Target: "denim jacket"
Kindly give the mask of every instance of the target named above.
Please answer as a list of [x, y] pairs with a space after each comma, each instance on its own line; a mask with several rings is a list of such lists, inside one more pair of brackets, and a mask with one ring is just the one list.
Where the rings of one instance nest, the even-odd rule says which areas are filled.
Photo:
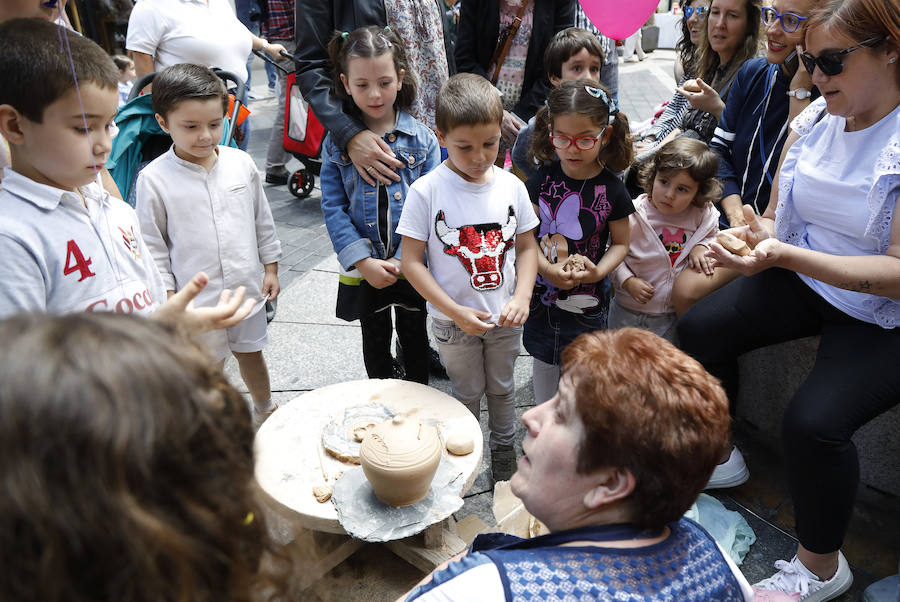
[[361, 177], [347, 154], [339, 148], [330, 133], [324, 139], [322, 150], [322, 164], [320, 182], [322, 193], [321, 205], [326, 226], [341, 267], [346, 270], [362, 259], [369, 257], [384, 259], [401, 257], [400, 248], [401, 237], [396, 230], [407, 192], [413, 181], [437, 167], [441, 160], [440, 149], [434, 133], [407, 113], [399, 110], [396, 128], [383, 138], [395, 154], [406, 166], [398, 170], [401, 180], [387, 185], [391, 240], [388, 249], [379, 241], [377, 187], [367, 184]]

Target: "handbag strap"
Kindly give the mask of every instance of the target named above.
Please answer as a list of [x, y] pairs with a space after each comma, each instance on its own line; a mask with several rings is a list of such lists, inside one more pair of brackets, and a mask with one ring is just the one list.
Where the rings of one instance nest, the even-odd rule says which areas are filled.
[[518, 30], [521, 24], [522, 18], [530, 0], [523, 0], [522, 5], [510, 25], [506, 27], [499, 38], [497, 46], [491, 59], [491, 64], [495, 64], [495, 68], [491, 80], [492, 85], [496, 85], [501, 67], [509, 51], [512, 41]]

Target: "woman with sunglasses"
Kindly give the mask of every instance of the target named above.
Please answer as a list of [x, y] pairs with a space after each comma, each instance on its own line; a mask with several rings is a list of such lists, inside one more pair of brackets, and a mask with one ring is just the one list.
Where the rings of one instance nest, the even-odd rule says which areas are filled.
[[[694, 64], [698, 47], [706, 21], [710, 0], [682, 0], [681, 7], [683, 16], [681, 37], [676, 46], [677, 53], [674, 70], [675, 80], [680, 88], [689, 79], [694, 77]], [[668, 103], [662, 115], [636, 140], [635, 152], [642, 153], [651, 151], [672, 132], [678, 128], [689, 107], [686, 97], [676, 92]]]
[[749, 257], [734, 256], [715, 243], [710, 246], [717, 262], [746, 275], [692, 306], [678, 326], [682, 346], [722, 379], [731, 400], [737, 398], [737, 355], [765, 345], [815, 335], [822, 336], [812, 371], [793, 397], [785, 413], [782, 435], [799, 542], [796, 558], [777, 562], [778, 574], [757, 584], [759, 601], [778, 591], [808, 602], [834, 599], [851, 586], [852, 575], [840, 549], [849, 522], [859, 481], [858, 459], [851, 436], [863, 425], [900, 402], [900, 220], [893, 219], [900, 187], [900, 37], [900, 0], [826, 0], [808, 19], [802, 60], [822, 95], [794, 120], [774, 187], [778, 207], [771, 201], [761, 219], [747, 206], [743, 207], [748, 226], [732, 230], [754, 247]]
[[[800, 66], [796, 48], [802, 40], [808, 16], [819, 0], [775, 0], [773, 6], [761, 8], [761, 14], [767, 40], [765, 57], [754, 58], [744, 63], [735, 77], [723, 113], [709, 146], [720, 155], [718, 178], [723, 186], [723, 195], [719, 204], [721, 228], [744, 226], [742, 205], [749, 203], [760, 216], [768, 205], [772, 182], [776, 174], [781, 152], [789, 132], [789, 123], [819, 95], [812, 85], [809, 73]], [[721, 268], [712, 275], [694, 272], [685, 274], [673, 289], [673, 302], [679, 315], [684, 313], [693, 303], [737, 277], [740, 273]], [[710, 488], [735, 486], [746, 480], [746, 468], [737, 452], [731, 464], [723, 466], [715, 473]]]

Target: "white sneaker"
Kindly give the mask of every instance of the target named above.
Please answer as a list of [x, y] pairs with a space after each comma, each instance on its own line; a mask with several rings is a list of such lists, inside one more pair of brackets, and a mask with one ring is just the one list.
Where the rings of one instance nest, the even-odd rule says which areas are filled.
[[779, 560], [775, 562], [775, 568], [780, 570], [774, 575], [754, 585], [754, 600], [758, 602], [773, 602], [777, 600], [788, 600], [808, 602], [823, 602], [834, 599], [849, 590], [853, 581], [853, 575], [843, 554], [838, 552], [838, 567], [836, 573], [829, 580], [821, 581], [800, 562], [796, 555], [790, 562]]
[[749, 472], [741, 452], [734, 446], [727, 461], [716, 466], [707, 484], [706, 489], [726, 488], [735, 487], [744, 483], [749, 479]]

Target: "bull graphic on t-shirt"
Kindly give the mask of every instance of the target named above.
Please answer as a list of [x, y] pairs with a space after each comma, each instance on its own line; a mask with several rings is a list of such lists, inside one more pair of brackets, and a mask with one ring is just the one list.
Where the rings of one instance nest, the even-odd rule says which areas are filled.
[[507, 250], [513, 248], [517, 222], [513, 207], [509, 206], [506, 224], [490, 223], [468, 225], [452, 228], [446, 224], [445, 215], [442, 210], [437, 213], [435, 220], [435, 231], [440, 241], [445, 245], [444, 253], [456, 256], [470, 275], [470, 284], [476, 291], [486, 291], [500, 287], [502, 283], [502, 270]]

